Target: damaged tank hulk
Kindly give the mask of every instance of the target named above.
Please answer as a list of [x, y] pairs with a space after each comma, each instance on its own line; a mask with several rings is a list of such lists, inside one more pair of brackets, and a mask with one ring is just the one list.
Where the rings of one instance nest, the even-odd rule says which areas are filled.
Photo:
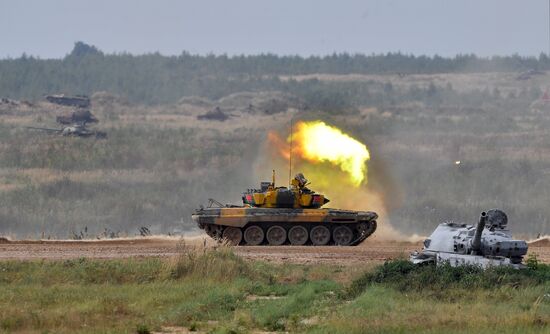
[[98, 119], [88, 110], [77, 109], [78, 110], [63, 114], [56, 117], [56, 122], [60, 124], [68, 125], [75, 124], [79, 124], [84, 125], [92, 123], [98, 123]]
[[322, 194], [317, 193], [307, 188], [308, 182], [301, 172], [292, 179], [290, 188], [275, 186], [275, 173], [273, 172], [273, 182], [261, 182], [261, 189], [250, 189], [243, 193], [243, 206], [225, 205], [211, 199], [207, 208], [200, 207], [192, 216], [193, 221], [210, 236], [219, 241], [225, 240], [234, 245], [280, 245], [287, 244], [299, 246], [304, 245], [332, 245], [353, 246], [359, 244], [376, 231], [378, 215], [374, 212], [366, 211], [357, 211], [320, 208], [330, 201]]
[[52, 95], [46, 95], [45, 97], [48, 102], [60, 105], [77, 107], [80, 108], [89, 108], [91, 104], [89, 97], [84, 95], [79, 95], [69, 96], [62, 94], [56, 94]]
[[24, 127], [32, 130], [39, 130], [59, 134], [65, 137], [81, 137], [85, 138], [94, 137], [98, 139], [106, 139], [107, 135], [105, 132], [92, 130], [86, 127], [85, 125], [75, 124], [75, 125], [63, 127], [62, 129], [49, 128], [37, 127]]
[[506, 214], [502, 211], [495, 208], [486, 212], [482, 212], [479, 221], [476, 226], [463, 224], [449, 223], [441, 223], [424, 243], [423, 251], [411, 254], [410, 261], [416, 264], [430, 263], [438, 265], [447, 263], [454, 267], [462, 265], [473, 265], [485, 268], [493, 266], [507, 266], [520, 269], [524, 266], [521, 262], [528, 249], [526, 241], [513, 239], [511, 234], [507, 227], [508, 220]]

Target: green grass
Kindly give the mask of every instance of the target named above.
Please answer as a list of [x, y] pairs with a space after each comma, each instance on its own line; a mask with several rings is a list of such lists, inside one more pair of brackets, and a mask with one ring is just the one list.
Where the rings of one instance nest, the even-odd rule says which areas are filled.
[[444, 332], [457, 333], [507, 333], [548, 331], [550, 323], [550, 266], [538, 263], [532, 258], [527, 269], [517, 270], [506, 268], [495, 268], [484, 270], [476, 267], [424, 266], [417, 266], [405, 260], [390, 261], [362, 275], [345, 288], [341, 296], [350, 302], [339, 307], [324, 324], [312, 331], [318, 333], [361, 333], [368, 329], [377, 332], [406, 333], [411, 332], [434, 333]]
[[430, 291], [412, 291], [404, 294], [392, 288], [380, 285], [372, 285], [348, 304], [338, 306], [326, 321], [311, 331], [315, 333], [362, 333], [366, 332], [387, 333], [408, 333], [412, 332], [427, 333], [524, 333], [548, 331], [550, 304], [543, 296], [549, 290], [540, 286], [519, 289], [505, 288], [496, 288], [490, 291], [475, 289], [451, 289], [435, 295]]
[[398, 260], [387, 262], [378, 267], [374, 271], [366, 273], [352, 283], [346, 291], [348, 296], [355, 297], [364, 291], [369, 285], [378, 284], [383, 284], [402, 292], [420, 291], [441, 292], [446, 295], [445, 290], [466, 289], [476, 289], [490, 290], [495, 288], [506, 287], [516, 288], [523, 287], [531, 287], [550, 282], [550, 265], [538, 263], [534, 255], [527, 260], [528, 268], [521, 270], [503, 267], [497, 267], [484, 270], [476, 266], [453, 267], [449, 265], [437, 266], [417, 266], [406, 260]]
[[[215, 250], [186, 250], [176, 259], [78, 260], [54, 261], [0, 262], [0, 333], [147, 333], [169, 326], [219, 333], [238, 333], [256, 330], [325, 333], [482, 332], [535, 332], [548, 330], [550, 309], [548, 264], [524, 271], [480, 272], [468, 267], [460, 273], [460, 269], [409, 266], [401, 261], [394, 261], [367, 271], [357, 276], [356, 271], [325, 266], [277, 265], [242, 260], [226, 248]], [[473, 276], [475, 282], [489, 280], [490, 284], [469, 284]], [[521, 284], [508, 284], [519, 279]], [[403, 281], [411, 283], [404, 288]]]
[[[512, 233], [532, 237], [550, 233], [550, 208], [547, 203], [550, 180], [550, 160], [545, 150], [550, 139], [548, 110], [534, 111], [529, 106], [542, 92], [535, 82], [507, 82], [501, 97], [490, 92], [502, 84], [505, 76], [484, 80], [485, 89], [474, 86], [456, 90], [447, 85], [446, 79], [468, 86], [468, 77], [438, 76], [406, 79], [407, 84], [394, 76], [381, 77], [371, 82], [340, 82], [325, 83], [318, 80], [279, 82], [292, 92], [300, 88], [308, 101], [319, 101], [296, 114], [284, 113], [269, 116], [241, 110], [230, 111], [240, 116], [225, 122], [205, 122], [196, 120], [193, 114], [206, 112], [211, 108], [186, 105], [165, 105], [149, 106], [106, 103], [99, 93], [93, 100], [93, 112], [101, 121], [97, 126], [108, 133], [108, 140], [92, 140], [61, 137], [21, 128], [21, 126], [54, 126], [55, 108], [39, 105], [30, 110], [7, 109], [0, 122], [0, 216], [3, 225], [2, 234], [20, 238], [70, 238], [86, 229], [90, 238], [103, 234], [105, 229], [125, 235], [135, 235], [142, 226], [152, 227], [153, 233], [175, 233], [196, 228], [190, 217], [191, 213], [211, 197], [225, 203], [241, 203], [241, 192], [270, 177], [271, 168], [277, 169], [279, 181], [287, 170], [287, 162], [277, 163], [278, 150], [266, 142], [266, 133], [271, 130], [286, 133], [289, 120], [321, 120], [338, 127], [367, 145], [371, 153], [368, 169], [369, 191], [381, 197], [383, 208], [370, 201], [358, 201], [353, 209], [378, 211], [382, 219], [406, 234], [428, 235], [442, 221], [474, 223], [482, 210], [498, 207], [508, 213]], [[319, 187], [338, 167], [328, 170], [320, 165], [300, 165], [298, 156], [293, 161], [295, 169], [323, 169], [323, 175], [307, 174], [313, 189], [324, 193], [336, 203], [361, 196], [350, 189], [340, 194], [341, 180]], [[438, 94], [429, 93], [432, 79]], [[244, 106], [255, 101], [242, 99]]]

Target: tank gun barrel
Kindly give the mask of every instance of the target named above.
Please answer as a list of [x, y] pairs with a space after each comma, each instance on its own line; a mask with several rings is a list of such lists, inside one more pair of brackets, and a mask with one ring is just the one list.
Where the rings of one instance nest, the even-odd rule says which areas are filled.
[[486, 212], [482, 212], [478, 223], [476, 229], [474, 238], [472, 241], [472, 249], [476, 254], [479, 253], [481, 246], [481, 236], [487, 220], [487, 216]]
[[416, 264], [431, 263], [438, 265], [448, 264], [453, 267], [466, 265], [480, 267], [484, 269], [492, 267], [509, 267], [517, 269], [526, 268], [522, 263], [523, 256], [527, 254], [528, 246], [526, 241], [514, 239], [509, 230], [506, 229], [507, 217], [505, 213], [498, 209], [492, 209], [481, 213], [478, 222], [472, 225], [468, 224], [448, 222], [440, 223], [424, 243], [423, 251], [411, 253], [410, 261]]
[[54, 132], [59, 132], [63, 131], [59, 129], [50, 128], [34, 127], [26, 126], [23, 128], [35, 130], [40, 130]]

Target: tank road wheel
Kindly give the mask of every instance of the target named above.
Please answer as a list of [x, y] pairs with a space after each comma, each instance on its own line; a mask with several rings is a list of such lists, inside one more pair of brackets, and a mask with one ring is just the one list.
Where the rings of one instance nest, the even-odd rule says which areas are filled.
[[333, 239], [336, 245], [345, 246], [346, 246], [350, 245], [353, 239], [353, 231], [347, 226], [343, 225], [341, 226], [337, 226], [333, 231]]
[[223, 235], [223, 239], [227, 240], [228, 243], [235, 246], [240, 244], [242, 240], [243, 234], [240, 228], [234, 227], [226, 227], [223, 232], [222, 237]]
[[245, 230], [244, 235], [244, 239], [247, 245], [255, 246], [260, 244], [263, 242], [264, 238], [264, 233], [262, 229], [258, 226], [254, 225], [252, 225]]
[[327, 245], [330, 240], [331, 234], [330, 236], [330, 231], [327, 227], [319, 225], [314, 227], [313, 227], [310, 232], [310, 238], [313, 244], [318, 246], [323, 245]]
[[308, 237], [308, 232], [306, 228], [302, 226], [294, 226], [289, 230], [288, 234], [288, 238], [291, 244], [294, 245], [303, 245], [307, 242], [309, 235]]
[[283, 227], [276, 225], [270, 227], [267, 231], [266, 236], [267, 242], [268, 240], [269, 245], [277, 246], [281, 245], [285, 242], [287, 238], [287, 234], [285, 229]]

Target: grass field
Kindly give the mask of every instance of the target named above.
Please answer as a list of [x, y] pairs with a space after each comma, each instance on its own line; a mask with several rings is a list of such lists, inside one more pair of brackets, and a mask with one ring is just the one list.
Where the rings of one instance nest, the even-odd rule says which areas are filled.
[[[511, 231], [520, 236], [530, 238], [550, 233], [550, 210], [547, 201], [550, 186], [549, 105], [539, 100], [549, 76], [541, 75], [526, 81], [515, 80], [511, 73], [449, 74], [399, 76], [389, 75], [332, 77], [321, 75], [280, 81], [284, 92], [268, 91], [241, 92], [216, 99], [186, 95], [176, 103], [159, 105], [131, 104], [122, 97], [103, 92], [92, 93], [92, 111], [101, 122], [96, 126], [108, 133], [108, 140], [66, 138], [21, 128], [25, 126], [55, 127], [55, 116], [66, 110], [43, 101], [0, 105], [0, 207], [1, 233], [16, 238], [71, 238], [85, 230], [92, 239], [106, 231], [132, 236], [144, 225], [156, 233], [178, 233], [194, 229], [190, 216], [195, 208], [213, 198], [221, 202], [239, 204], [242, 191], [270, 178], [273, 167], [286, 180], [288, 163], [273, 164], [273, 148], [266, 144], [267, 132], [274, 130], [287, 135], [290, 120], [321, 120], [338, 127], [366, 144], [371, 152], [367, 190], [381, 195], [381, 204], [359, 199], [340, 182], [321, 185], [325, 179], [322, 175], [308, 176], [312, 189], [325, 193], [332, 201], [328, 206], [345, 204], [350, 197], [359, 203], [347, 209], [380, 211], [382, 225], [388, 222], [405, 235], [427, 235], [437, 224], [447, 220], [474, 223], [481, 211], [499, 207], [509, 214]], [[232, 116], [224, 122], [198, 120], [197, 116], [217, 107]], [[313, 101], [332, 100], [331, 108], [314, 108]], [[291, 94], [293, 88], [310, 92], [299, 98]], [[342, 106], [331, 98], [336, 94], [348, 102]]]
[[150, 258], [123, 260], [18, 261], [0, 263], [0, 331], [10, 333], [139, 333], [178, 331], [182, 333], [189, 331], [220, 333], [241, 333], [267, 331], [326, 333], [406, 333], [410, 332], [487, 333], [548, 332], [550, 324], [550, 266], [530, 261], [530, 268], [520, 272], [511, 270], [491, 270], [484, 272], [474, 269], [415, 267], [405, 261], [396, 260], [377, 267], [352, 268], [348, 267], [295, 265], [277, 265], [242, 260], [226, 248], [207, 250], [182, 247], [180, 257], [168, 260]]
[[[152, 54], [141, 57], [95, 54], [82, 57], [76, 52], [62, 61], [27, 58], [1, 61], [0, 100], [0, 243], [10, 239], [89, 239], [134, 236], [145, 226], [155, 235], [179, 235], [197, 230], [190, 213], [213, 198], [224, 203], [240, 204], [242, 192], [270, 179], [272, 169], [277, 169], [277, 185], [285, 185], [288, 163], [267, 139], [269, 131], [279, 132], [283, 144], [291, 122], [321, 120], [366, 144], [370, 151], [368, 183], [352, 189], [339, 168], [325, 162], [309, 163], [294, 157], [294, 168], [309, 167], [311, 188], [330, 197], [329, 207], [377, 211], [380, 216], [376, 237], [397, 240], [419, 239], [444, 221], [475, 223], [482, 211], [497, 207], [508, 213], [510, 229], [518, 239], [550, 234], [550, 101], [541, 98], [550, 85], [550, 73], [541, 73], [519, 80], [517, 71], [532, 63], [547, 66], [547, 58], [517, 63], [511, 70], [500, 67], [461, 68], [465, 73], [435, 73], [443, 68], [422, 58], [399, 70], [403, 56], [380, 55], [377, 72], [353, 72], [345, 54], [339, 62], [320, 62], [328, 73], [315, 73], [317, 67], [289, 68], [297, 60], [267, 68], [271, 56], [239, 60], [183, 55], [175, 59]], [[526, 270], [416, 267], [402, 258], [378, 265], [371, 262], [391, 257], [366, 245], [362, 252], [343, 252], [330, 258], [332, 250], [311, 249], [299, 260], [292, 250], [270, 257], [297, 264], [242, 259], [229, 248], [152, 247], [145, 254], [167, 255], [166, 250], [178, 256], [161, 258], [133, 255], [114, 245], [94, 248], [71, 242], [70, 254], [89, 254], [97, 259], [0, 261], [0, 333], [285, 333], [550, 333], [550, 266], [528, 257]], [[63, 137], [25, 127], [58, 127], [55, 118], [73, 109], [45, 102], [44, 93], [85, 94], [91, 96], [91, 111], [100, 121], [94, 127], [109, 134], [106, 140]], [[49, 253], [40, 241], [29, 247], [22, 243], [8, 257], [64, 256], [52, 242]], [[225, 121], [200, 119], [218, 107], [228, 117]], [[314, 252], [329, 261], [309, 264]], [[135, 256], [127, 259], [98, 259], [104, 256]], [[319, 66], [319, 59], [303, 60]], [[432, 63], [433, 68], [411, 68]], [[354, 259], [344, 265], [339, 259]], [[17, 252], [26, 247], [26, 256]], [[506, 72], [486, 72], [491, 68]]]

